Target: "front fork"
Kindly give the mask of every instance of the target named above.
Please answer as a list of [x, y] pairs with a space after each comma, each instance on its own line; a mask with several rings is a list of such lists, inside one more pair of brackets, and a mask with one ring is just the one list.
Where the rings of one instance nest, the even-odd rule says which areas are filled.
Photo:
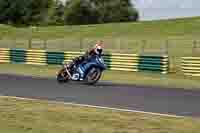
[[67, 68], [65, 68], [66, 71], [70, 79], [72, 79], [72, 76]]
[[67, 68], [68, 67], [63, 67], [57, 74], [58, 76], [60, 73], [62, 77], [65, 77], [64, 73], [66, 72], [69, 78], [70, 78], [71, 80], [72, 76]]

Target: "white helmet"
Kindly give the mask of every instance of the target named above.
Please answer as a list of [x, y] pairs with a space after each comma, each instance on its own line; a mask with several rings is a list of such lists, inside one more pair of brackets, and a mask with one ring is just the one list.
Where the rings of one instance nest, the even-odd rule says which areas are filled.
[[96, 44], [95, 49], [94, 50], [97, 55], [101, 55], [103, 51], [102, 46], [100, 44]]

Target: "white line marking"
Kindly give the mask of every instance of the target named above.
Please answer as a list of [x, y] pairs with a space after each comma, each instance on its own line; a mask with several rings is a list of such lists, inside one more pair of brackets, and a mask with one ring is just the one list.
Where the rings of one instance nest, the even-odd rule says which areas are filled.
[[[140, 111], [136, 110], [122, 109], [114, 108], [99, 106], [89, 105], [85, 104], [69, 103], [65, 102], [51, 101], [52, 100], [48, 101], [43, 99], [40, 101], [47, 101], [48, 103], [57, 104], [69, 105], [73, 106], [86, 107], [90, 108], [103, 109], [118, 111], [123, 112], [130, 112], [135, 113], [148, 114], [153, 115], [166, 117], [177, 118], [185, 118], [185, 116], [172, 115], [168, 114], [155, 113], [151, 112]], [[22, 97], [8, 96], [0, 95], [0, 97], [5, 98], [12, 98], [22, 100], [38, 101], [41, 99], [24, 98]]]

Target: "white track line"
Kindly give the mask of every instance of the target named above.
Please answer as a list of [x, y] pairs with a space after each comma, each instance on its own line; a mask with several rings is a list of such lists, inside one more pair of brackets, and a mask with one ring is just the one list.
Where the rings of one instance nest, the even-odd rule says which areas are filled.
[[[47, 102], [49, 103], [56, 104], [61, 104], [74, 106], [85, 107], [91, 108], [102, 109], [112, 110], [116, 111], [125, 112], [131, 112], [135, 113], [148, 114], [153, 115], [166, 117], [177, 118], [185, 118], [185, 116], [172, 115], [166, 114], [157, 113], [149, 112], [134, 110], [122, 109], [114, 108], [99, 106], [89, 105], [85, 104], [69, 103], [65, 102], [51, 101], [51, 100]], [[0, 97], [5, 98], [12, 98], [22, 100], [24, 100], [37, 101], [41, 99], [24, 98], [22, 97], [8, 96], [0, 95]], [[46, 100], [42, 99], [44, 101], [48, 101]]]

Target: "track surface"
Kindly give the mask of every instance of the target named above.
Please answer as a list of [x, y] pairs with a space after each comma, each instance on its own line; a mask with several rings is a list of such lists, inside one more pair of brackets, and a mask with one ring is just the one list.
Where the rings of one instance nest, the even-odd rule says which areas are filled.
[[79, 104], [84, 104], [97, 106], [101, 106], [115, 108], [134, 110], [149, 112], [159, 113], [166, 114], [184, 116], [191, 116], [200, 117], [200, 91], [189, 91], [178, 89], [170, 89], [152, 88], [138, 87], [127, 85], [120, 85], [108, 83], [100, 83], [95, 86], [90, 86], [78, 84], [76, 83], [58, 84], [55, 79], [51, 79], [27, 77], [10, 75], [0, 75], [0, 93], [1, 95], [22, 97], [29, 98], [45, 99], [50, 100], [66, 102], [71, 102]]

